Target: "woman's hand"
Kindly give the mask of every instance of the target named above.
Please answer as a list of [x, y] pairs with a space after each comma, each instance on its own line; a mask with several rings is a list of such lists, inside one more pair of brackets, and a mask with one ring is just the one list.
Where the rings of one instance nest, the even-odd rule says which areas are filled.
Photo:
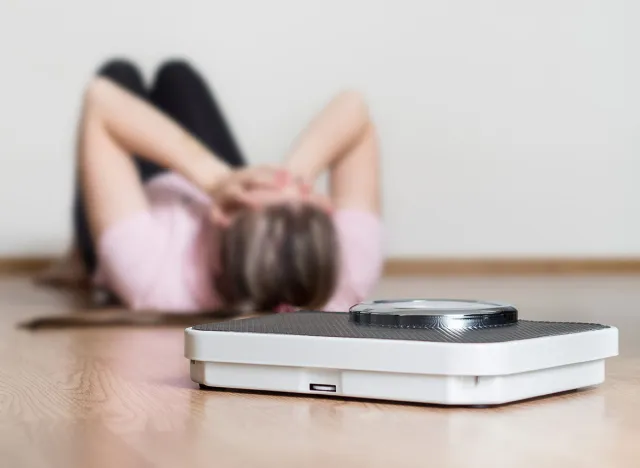
[[213, 223], [226, 228], [230, 223], [232, 215], [237, 211], [243, 209], [257, 209], [270, 205], [304, 202], [313, 204], [328, 212], [332, 211], [331, 202], [324, 196], [313, 193], [313, 188], [301, 179], [293, 176], [286, 169], [266, 166], [259, 166], [234, 170], [227, 175], [209, 191], [213, 199], [213, 205], [211, 214]]
[[267, 166], [256, 166], [234, 170], [228, 175], [209, 192], [214, 202], [211, 213], [213, 222], [226, 227], [230, 222], [230, 216], [233, 212], [245, 208], [258, 208], [261, 204], [261, 197], [256, 196], [256, 189], [267, 190], [278, 190], [285, 186], [290, 177], [286, 171], [278, 168]]

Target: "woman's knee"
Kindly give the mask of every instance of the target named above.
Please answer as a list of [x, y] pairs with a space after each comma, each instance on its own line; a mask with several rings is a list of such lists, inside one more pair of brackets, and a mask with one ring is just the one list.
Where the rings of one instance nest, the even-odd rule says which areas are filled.
[[97, 75], [101, 77], [107, 78], [132, 92], [136, 94], [144, 93], [144, 82], [142, 74], [137, 66], [132, 62], [125, 59], [113, 59], [104, 63], [99, 69]]
[[156, 87], [158, 84], [183, 85], [192, 84], [203, 80], [193, 66], [187, 61], [183, 59], [172, 59], [163, 63], [158, 69], [156, 76]]

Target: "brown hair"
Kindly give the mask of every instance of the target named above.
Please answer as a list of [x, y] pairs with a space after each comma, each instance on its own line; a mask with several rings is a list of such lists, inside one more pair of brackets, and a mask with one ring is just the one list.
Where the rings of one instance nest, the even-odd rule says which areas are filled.
[[214, 280], [217, 289], [226, 307], [239, 311], [270, 311], [281, 305], [312, 309], [321, 307], [329, 300], [336, 286], [338, 274], [339, 252], [335, 229], [331, 216], [318, 207], [308, 204], [293, 205], [273, 205], [258, 211], [244, 211], [237, 215], [233, 222], [222, 234], [220, 245], [220, 268]]

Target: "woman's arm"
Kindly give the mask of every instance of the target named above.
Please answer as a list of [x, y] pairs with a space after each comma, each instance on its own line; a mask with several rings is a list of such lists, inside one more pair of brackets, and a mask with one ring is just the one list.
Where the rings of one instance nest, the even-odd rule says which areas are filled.
[[199, 187], [208, 192], [231, 172], [230, 168], [174, 121], [145, 102], [104, 78], [98, 78], [90, 84], [85, 97], [79, 149], [79, 167], [84, 196], [86, 200], [90, 225], [95, 239], [110, 226], [134, 213], [147, 209], [147, 202], [142, 185], [132, 159], [131, 154], [139, 154], [160, 165], [181, 174]]
[[182, 175], [202, 189], [206, 191], [231, 172], [229, 166], [221, 160], [187, 131], [169, 117], [152, 106], [107, 79], [98, 78], [91, 84], [87, 93], [87, 103], [99, 116], [110, 135], [130, 154], [138, 154], [158, 164]]
[[367, 210], [380, 213], [380, 180], [379, 153], [376, 133], [365, 103], [360, 94], [353, 92], [343, 92], [331, 101], [328, 105], [311, 123], [301, 136], [286, 160], [285, 165], [293, 176], [301, 178], [306, 182], [313, 183], [321, 173], [328, 169], [330, 173], [330, 194], [335, 208], [354, 208]]

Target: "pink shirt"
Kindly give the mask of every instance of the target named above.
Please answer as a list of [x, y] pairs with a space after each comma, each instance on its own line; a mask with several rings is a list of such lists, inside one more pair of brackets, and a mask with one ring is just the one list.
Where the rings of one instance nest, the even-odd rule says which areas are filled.
[[[129, 307], [135, 310], [191, 311], [216, 309], [221, 305], [210, 279], [208, 246], [213, 244], [211, 237], [218, 234], [208, 220], [210, 198], [177, 174], [166, 174], [154, 178], [145, 186], [150, 203], [150, 210], [135, 215], [110, 228], [99, 238], [97, 247], [99, 264], [95, 282], [113, 291]], [[323, 310], [345, 311], [368, 296], [380, 276], [383, 258], [383, 231], [380, 219], [370, 212], [355, 210], [337, 210], [333, 216], [342, 254], [340, 274], [337, 290]]]

